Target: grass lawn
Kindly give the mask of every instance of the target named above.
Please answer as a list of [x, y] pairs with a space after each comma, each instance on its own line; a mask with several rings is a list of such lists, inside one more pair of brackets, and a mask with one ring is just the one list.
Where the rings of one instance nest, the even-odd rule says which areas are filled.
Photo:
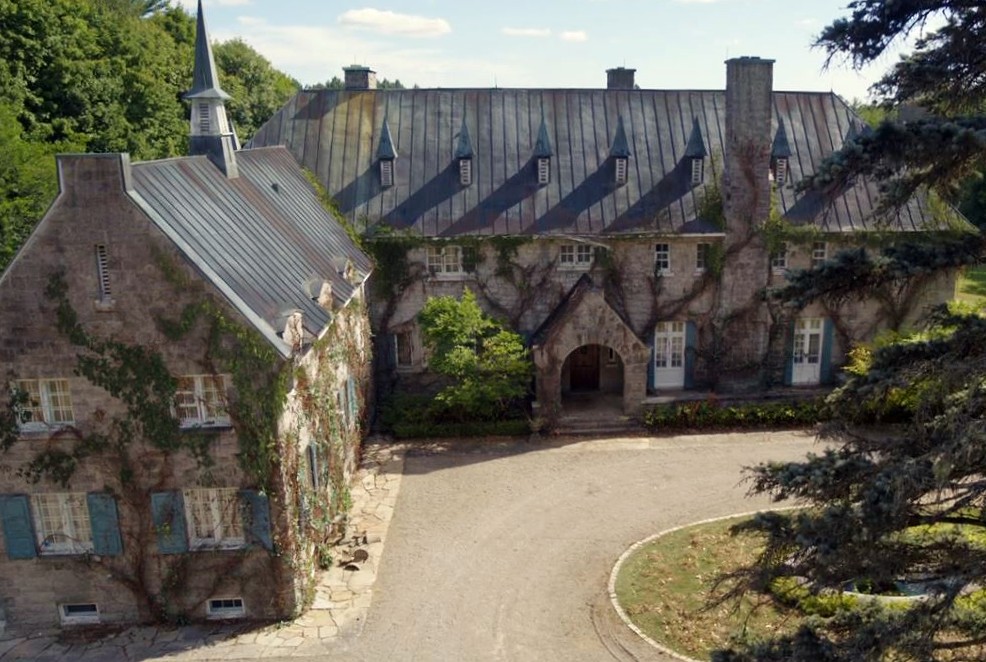
[[780, 611], [766, 602], [754, 611], [752, 599], [745, 599], [737, 611], [732, 603], [708, 608], [706, 602], [718, 573], [752, 562], [762, 546], [759, 538], [748, 535], [732, 537], [727, 529], [738, 520], [732, 519], [687, 528], [668, 534], [642, 547], [624, 563], [617, 578], [616, 591], [620, 604], [634, 623], [652, 639], [674, 650], [695, 658], [707, 660], [712, 650], [728, 645], [732, 637], [738, 634], [771, 635], [796, 629], [802, 618], [799, 612], [792, 610]]
[[973, 304], [982, 304], [986, 303], [986, 267], [978, 267], [976, 268], [966, 268], [960, 276], [957, 282], [956, 289], [956, 299], [965, 302]]

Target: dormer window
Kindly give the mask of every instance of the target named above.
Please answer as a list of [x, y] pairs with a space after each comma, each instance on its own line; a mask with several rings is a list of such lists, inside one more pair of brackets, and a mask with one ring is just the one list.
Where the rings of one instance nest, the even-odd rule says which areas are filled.
[[542, 117], [541, 123], [538, 131], [538, 135], [534, 147], [534, 156], [536, 160], [536, 169], [538, 185], [547, 185], [550, 181], [550, 159], [553, 153], [545, 119]]
[[209, 104], [206, 102], [200, 102], [197, 104], [198, 108], [198, 114], [199, 130], [202, 135], [208, 135], [210, 132], [210, 123]]
[[393, 160], [386, 159], [379, 161], [380, 171], [380, 182], [382, 187], [386, 188], [394, 186], [394, 169], [393, 171], [394, 164]]
[[550, 158], [537, 158], [537, 180], [539, 185], [544, 185], [550, 183]]
[[773, 141], [771, 149], [771, 175], [774, 181], [777, 186], [783, 186], [788, 180], [789, 159], [792, 154], [791, 147], [786, 135], [786, 132], [783, 121], [779, 121], [778, 128]]
[[467, 186], [471, 185], [472, 179], [472, 160], [468, 158], [459, 159], [459, 172], [460, 184], [463, 186]]
[[693, 158], [691, 161], [691, 172], [690, 181], [692, 185], [698, 185], [702, 183], [704, 179], [704, 159], [698, 158]]
[[785, 184], [787, 176], [788, 166], [788, 159], [785, 157], [778, 157], [774, 159], [773, 178], [776, 185], [781, 186]]
[[628, 171], [628, 159], [623, 157], [619, 157], [615, 159], [615, 183], [618, 185], [623, 185], [627, 183]]
[[108, 267], [108, 258], [106, 246], [98, 243], [95, 247], [96, 262], [99, 290], [99, 302], [107, 302], [111, 300], [111, 286]]

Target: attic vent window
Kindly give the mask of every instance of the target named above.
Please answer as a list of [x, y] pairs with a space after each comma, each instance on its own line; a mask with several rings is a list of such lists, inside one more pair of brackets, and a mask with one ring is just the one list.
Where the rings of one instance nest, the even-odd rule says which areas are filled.
[[472, 168], [471, 170], [472, 160], [467, 158], [459, 159], [459, 166], [460, 184], [463, 186], [467, 186], [471, 185], [472, 179]]
[[208, 134], [210, 130], [209, 103], [205, 102], [200, 102], [198, 105], [198, 115], [199, 129], [201, 134]]
[[615, 161], [615, 181], [617, 185], [623, 185], [627, 183], [628, 169], [628, 158], [618, 157]]
[[60, 623], [64, 625], [91, 624], [100, 622], [100, 616], [98, 606], [94, 603], [81, 603], [77, 604], [59, 604]]
[[394, 164], [392, 160], [386, 159], [380, 160], [380, 178], [381, 186], [386, 188], [394, 186], [394, 175], [393, 168]]
[[95, 247], [96, 262], [99, 288], [99, 301], [106, 302], [111, 299], [111, 288], [108, 269], [108, 258], [106, 246], [98, 243]]
[[550, 159], [548, 158], [542, 157], [537, 159], [537, 181], [539, 185], [544, 185], [550, 183]]
[[704, 159], [698, 158], [693, 158], [691, 161], [691, 172], [690, 181], [692, 185], [697, 185], [702, 183], [704, 178]]
[[775, 183], [779, 186], [782, 186], [786, 181], [788, 166], [788, 159], [785, 157], [779, 157], [775, 159], [774, 166], [774, 170], [773, 174]]

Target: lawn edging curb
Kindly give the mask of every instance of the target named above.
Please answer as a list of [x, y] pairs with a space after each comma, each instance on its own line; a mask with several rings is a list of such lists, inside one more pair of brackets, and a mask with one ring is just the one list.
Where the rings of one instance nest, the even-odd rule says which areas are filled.
[[616, 592], [616, 582], [622, 566], [631, 555], [643, 546], [664, 536], [686, 528], [738, 518], [751, 516], [762, 513], [801, 509], [800, 505], [776, 508], [772, 508], [726, 515], [692, 522], [660, 531], [636, 542], [626, 549], [617, 560], [610, 574], [607, 588], [611, 603], [617, 614], [627, 627], [635, 633], [648, 644], [663, 654], [682, 662], [703, 662], [703, 661], [683, 655], [652, 639], [633, 623], [619, 602]]

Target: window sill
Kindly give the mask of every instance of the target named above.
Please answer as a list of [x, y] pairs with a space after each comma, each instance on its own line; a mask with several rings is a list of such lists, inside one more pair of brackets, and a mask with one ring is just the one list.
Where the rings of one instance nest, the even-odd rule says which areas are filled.
[[451, 282], [469, 280], [473, 278], [473, 274], [466, 272], [461, 272], [459, 273], [453, 273], [431, 274], [428, 280], [435, 281], [447, 281]]
[[664, 277], [673, 276], [675, 275], [673, 271], [669, 270], [655, 270], [655, 275]]
[[32, 424], [22, 425], [19, 430], [19, 436], [26, 438], [38, 438], [51, 436], [67, 429], [72, 428], [75, 424], [74, 422], [56, 425], [38, 424]]
[[587, 263], [583, 264], [561, 264], [557, 267], [559, 271], [574, 272], [582, 272], [587, 271], [591, 269], [592, 265], [591, 263]]
[[230, 429], [233, 427], [232, 422], [227, 420], [228, 421], [201, 423], [184, 423], [180, 424], [180, 431], [185, 432], [189, 431], [214, 430], [220, 431]]
[[189, 552], [227, 552], [240, 551], [252, 547], [242, 540], [232, 541], [216, 543], [210, 542], [194, 542], [189, 545]]

